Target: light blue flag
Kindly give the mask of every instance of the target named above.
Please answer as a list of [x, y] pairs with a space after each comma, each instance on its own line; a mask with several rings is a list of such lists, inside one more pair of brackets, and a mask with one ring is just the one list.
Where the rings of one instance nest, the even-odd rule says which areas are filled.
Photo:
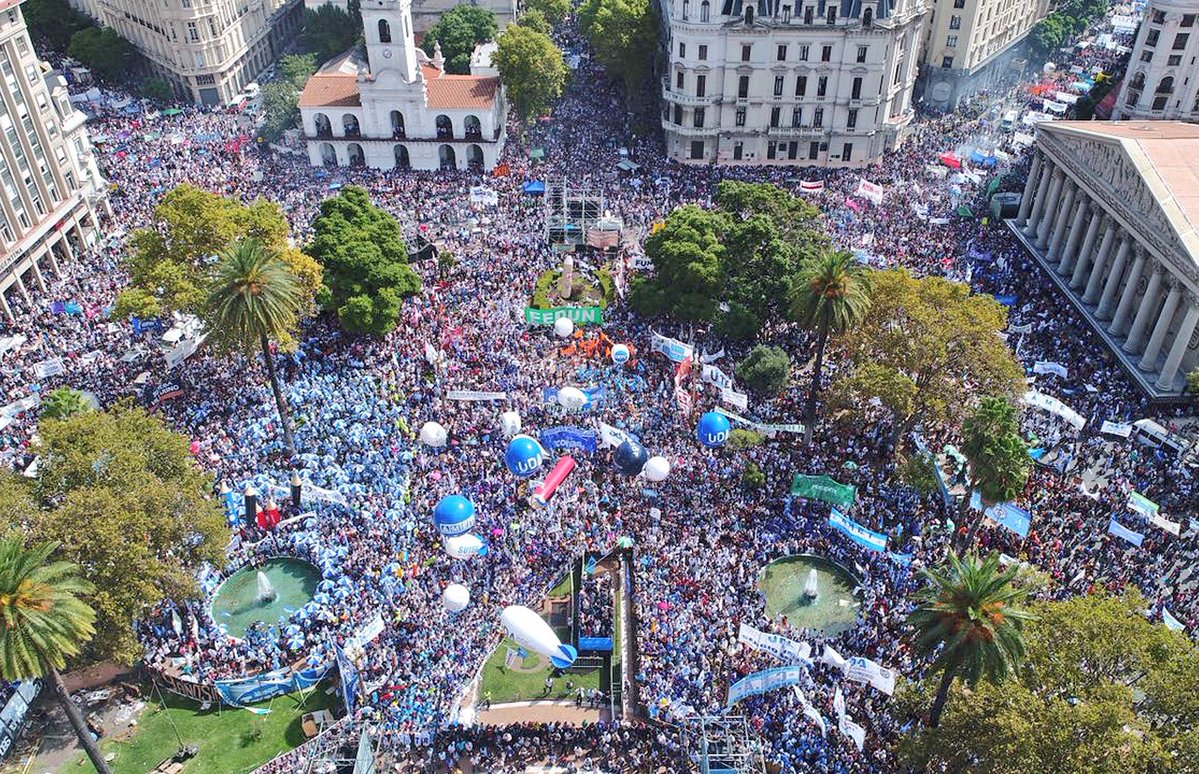
[[853, 520], [833, 506], [830, 512], [828, 523], [845, 534], [854, 542], [870, 550], [883, 552], [887, 551], [887, 536], [881, 533], [875, 532], [865, 527]]
[[1023, 538], [1027, 537], [1031, 522], [1031, 514], [1026, 510], [1020, 508], [1011, 503], [1000, 503], [986, 510], [985, 516], [1014, 532]]
[[1162, 611], [1163, 622], [1167, 628], [1173, 631], [1181, 631], [1185, 629], [1185, 625], [1174, 616], [1170, 612], [1164, 605]]
[[1138, 547], [1140, 547], [1143, 541], [1143, 534], [1131, 530], [1121, 524], [1114, 517], [1109, 521], [1108, 533], [1117, 536]]

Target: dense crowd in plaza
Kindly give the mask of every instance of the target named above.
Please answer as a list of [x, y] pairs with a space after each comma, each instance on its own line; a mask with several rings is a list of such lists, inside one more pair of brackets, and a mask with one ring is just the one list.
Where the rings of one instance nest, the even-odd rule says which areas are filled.
[[[552, 121], [508, 140], [503, 178], [462, 171], [312, 170], [303, 158], [245, 146], [238, 116], [189, 109], [174, 118], [99, 114], [89, 122], [112, 193], [114, 217], [101, 241], [30, 301], [10, 295], [18, 323], [0, 336], [24, 335], [27, 341], [1, 356], [6, 404], [66, 384], [95, 393], [104, 405], [134, 393], [137, 374], [178, 381], [184, 394], [160, 408], [191, 440], [199, 463], [238, 494], [249, 484], [284, 503], [293, 466], [304, 480], [307, 517], [271, 533], [237, 522], [227, 569], [209, 569], [200, 580], [208, 591], [238, 568], [279, 554], [306, 558], [325, 571], [320, 590], [334, 601], [306, 606], [293, 620], [241, 640], [228, 638], [203, 599], [164, 606], [140, 625], [149, 664], [204, 683], [298, 664], [319, 667], [380, 612], [387, 626], [360, 661], [366, 692], [352, 722], [370, 724], [379, 746], [409, 772], [469, 758], [477, 771], [508, 771], [533, 762], [591, 762], [619, 771], [679, 771], [680, 725], [692, 716], [722, 712], [730, 683], [778, 661], [736, 643], [740, 623], [883, 664], [912, 679], [924, 668], [907, 650], [903, 620], [922, 565], [937, 561], [950, 534], [939, 496], [923, 497], [900, 484], [880, 426], [851, 429], [820, 425], [811, 449], [787, 433], [751, 449], [706, 449], [695, 440], [695, 418], [717, 404], [709, 390], [688, 417], [675, 407], [672, 362], [649, 352], [650, 326], [618, 304], [606, 313], [605, 334], [642, 352], [634, 366], [564, 355], [547, 327], [528, 327], [522, 315], [537, 276], [558, 262], [545, 239], [543, 203], [521, 191], [527, 179], [582, 178], [635, 233], [685, 202], [709, 203], [721, 178], [773, 182], [797, 192], [797, 179], [823, 179], [825, 190], [815, 197], [836, 243], [874, 264], [968, 281], [979, 291], [1010, 298], [1010, 325], [1029, 329], [1008, 339], [1026, 365], [1042, 359], [1068, 365], [1069, 379], [1037, 375], [1036, 388], [1061, 399], [1089, 420], [1082, 432], [1029, 408], [1025, 428], [1074, 461], [1068, 472], [1038, 465], [1019, 504], [1034, 514], [1027, 540], [998, 526], [980, 531], [980, 546], [1026, 560], [1054, 576], [1061, 594], [1134, 585], [1193, 630], [1199, 611], [1188, 566], [1199, 554], [1195, 528], [1185, 522], [1181, 538], [1148, 526], [1140, 549], [1106, 533], [1133, 488], [1180, 517], [1196, 491], [1191, 469], [1173, 454], [1098, 433], [1103, 420], [1172, 419], [1170, 411], [1148, 405], [1106, 350], [1004, 227], [956, 216], [959, 205], [983, 213], [990, 169], [975, 177], [929, 171], [941, 153], [1003, 155], [1011, 191], [1024, 176], [1026, 150], [998, 127], [1001, 113], [1042, 103], [1026, 86], [977, 98], [960, 113], [918, 121], [913, 137], [878, 168], [848, 171], [680, 166], [664, 161], [655, 137], [628, 136], [619, 95], [586, 56]], [[299, 240], [308, 235], [321, 201], [345, 184], [360, 184], [413, 235], [419, 227], [458, 259], [444, 279], [433, 262], [418, 265], [425, 291], [407, 302], [399, 329], [381, 341], [348, 337], [326, 318], [310, 322], [298, 353], [280, 356], [283, 380], [296, 416], [298, 459], [286, 460], [269, 390], [238, 363], [200, 352], [168, 376], [150, 338], [103, 314], [122, 284], [123, 235], [149, 222], [159, 195], [184, 181], [247, 201], [262, 196], [281, 203]], [[649, 717], [612, 726], [455, 727], [464, 690], [501, 637], [499, 610], [515, 603], [534, 607], [580, 552], [607, 553], [625, 535], [635, 542], [633, 597], [638, 664], [626, 681]], [[894, 772], [892, 739], [918, 719], [890, 713], [886, 696], [818, 661], [800, 688], [830, 725], [826, 733], [804, 718], [798, 696], [787, 690], [747, 699], [740, 706], [783, 771]], [[504, 468], [501, 410], [518, 411], [526, 432], [599, 420], [631, 433], [673, 466], [668, 480], [649, 489], [613, 470], [609, 452], [574, 453], [579, 466], [546, 512], [527, 508], [528, 484]], [[820, 553], [856, 570], [863, 589], [858, 626], [827, 640], [767, 615], [756, 582], [766, 563], [796, 553]], [[889, 535], [910, 564], [865, 551], [827, 525], [828, 505], [786, 498], [793, 474], [826, 473], [858, 488], [852, 518]], [[429, 514], [449, 493], [474, 502], [487, 555], [458, 561], [445, 556]], [[581, 622], [583, 634], [611, 636], [611, 575], [587, 578]], [[605, 388], [605, 399], [580, 418], [543, 403], [542, 389], [567, 385]], [[23, 467], [38, 411], [29, 409], [0, 431], [0, 461]], [[800, 422], [805, 382], [742, 413], [763, 422]], [[862, 750], [835, 729], [834, 686], [840, 684], [850, 716], [868, 730]], [[781, 324], [769, 336], [802, 364], [813, 349], [807, 333]], [[472, 604], [460, 614], [443, 610], [440, 591], [451, 581], [470, 587]], [[447, 448], [420, 445], [414, 432], [429, 420], [449, 429]], [[502, 403], [449, 400], [449, 390], [504, 391]], [[65, 373], [38, 382], [32, 364], [62, 355]], [[468, 189], [482, 183], [498, 191], [495, 207], [471, 206]], [[766, 486], [748, 491], [737, 482], [749, 461], [765, 472]], [[1092, 48], [1073, 65], [1112, 68], [1117, 57]], [[877, 205], [853, 196], [862, 176], [885, 189]], [[698, 348], [713, 353], [728, 345], [702, 330], [688, 330]], [[620, 146], [642, 167], [631, 175], [615, 168]], [[66, 314], [52, 303], [79, 301], [82, 313]], [[153, 351], [140, 357], [121, 357], [139, 343]], [[1092, 490], [1077, 480], [1087, 468], [1096, 473]], [[532, 147], [546, 148], [545, 162], [529, 162]], [[426, 359], [426, 344], [440, 352], [436, 366]]]

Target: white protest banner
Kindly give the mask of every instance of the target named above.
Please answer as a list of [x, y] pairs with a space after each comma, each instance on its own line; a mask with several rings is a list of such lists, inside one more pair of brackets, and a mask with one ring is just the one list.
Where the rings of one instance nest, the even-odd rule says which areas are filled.
[[1032, 323], [1027, 323], [1023, 325], [1009, 325], [1008, 332], [1016, 334], [1024, 334], [1031, 333], [1033, 328]]
[[15, 335], [0, 338], [0, 356], [11, 350], [15, 350], [21, 347], [27, 341], [27, 337], [21, 334], [13, 334]]
[[514, 669], [520, 666], [523, 660], [518, 649], [508, 648], [505, 655], [505, 669]]
[[381, 614], [377, 613], [375, 617], [350, 637], [346, 642], [344, 649], [347, 652], [361, 650], [368, 644], [377, 638], [384, 630], [384, 622]]
[[507, 398], [506, 392], [483, 391], [461, 390], [451, 390], [444, 393], [447, 400], [472, 401], [480, 401], [503, 400]]
[[651, 351], [664, 354], [671, 360], [675, 362], [681, 362], [693, 356], [694, 348], [677, 340], [654, 332], [651, 341]]
[[820, 661], [837, 669], [844, 671], [847, 667], [848, 663], [846, 659], [839, 654], [834, 648], [826, 644], [822, 655]]
[[436, 366], [438, 361], [438, 351], [428, 342], [424, 342], [424, 355], [427, 362], [432, 366]]
[[864, 178], [860, 178], [859, 183], [854, 195], [867, 199], [877, 205], [882, 203], [884, 189], [879, 185], [868, 181]]
[[1064, 379], [1068, 378], [1068, 368], [1062, 364], [1052, 361], [1035, 361], [1033, 368], [1034, 373], [1039, 374], [1044, 374], [1049, 373], [1054, 374]]
[[494, 190], [484, 186], [473, 186], [470, 190], [470, 200], [471, 204], [490, 206], [496, 206], [498, 203], [498, 193]]
[[35, 376], [39, 381], [63, 373], [65, 369], [63, 361], [60, 357], [55, 357], [35, 363], [33, 366]]
[[860, 725], [853, 721], [848, 716], [844, 716], [839, 719], [838, 727], [841, 733], [848, 737], [853, 741], [859, 752], [863, 750], [865, 737], [865, 729]]
[[858, 656], [850, 658], [847, 663], [846, 674], [847, 679], [868, 684], [889, 696], [893, 694], [895, 686], [895, 672], [890, 670], [867, 658]]
[[1168, 609], [1163, 606], [1162, 611], [1163, 622], [1167, 628], [1173, 631], [1181, 631], [1185, 629], [1185, 624], [1172, 615]]
[[819, 193], [823, 191], [825, 186], [824, 181], [820, 180], [815, 181], [801, 180], [800, 183], [799, 188], [802, 193]]
[[786, 664], [801, 664], [811, 665], [811, 648], [809, 644], [796, 641], [783, 636], [765, 633], [743, 622], [739, 627], [738, 641], [755, 650], [766, 652], [778, 658]]
[[803, 715], [813, 721], [819, 728], [823, 736], [827, 734], [826, 722], [817, 709], [812, 704], [804, 704]]
[[741, 410], [747, 410], [748, 406], [748, 398], [747, 394], [738, 392], [734, 390], [726, 388], [722, 388], [721, 395], [723, 401], [732, 405]]
[[1171, 521], [1159, 512], [1149, 515], [1148, 519], [1150, 523], [1176, 536], [1180, 536], [1181, 527], [1181, 523]]
[[726, 355], [725, 349], [722, 347], [718, 352], [709, 354], [703, 353], [701, 351], [700, 362], [706, 364], [714, 363], [722, 358]]
[[834, 711], [840, 720], [846, 716], [846, 709], [844, 697], [838, 683], [835, 689], [833, 704]]
[[1119, 423], [1105, 420], [1101, 427], [1101, 432], [1119, 436], [1125, 438], [1129, 438], [1134, 428], [1131, 424], [1125, 423]]
[[753, 673], [732, 684], [729, 689], [727, 706], [731, 707], [745, 698], [762, 694], [780, 688], [799, 684], [807, 668], [800, 666], [787, 666], [769, 669]]
[[713, 384], [722, 389], [730, 389], [734, 387], [734, 382], [732, 378], [726, 374], [717, 366], [709, 364], [703, 364], [701, 372], [701, 380], [705, 382]]
[[38, 393], [34, 393], [26, 397], [13, 402], [0, 408], [0, 414], [9, 417], [14, 417], [19, 414], [35, 408], [39, 406], [41, 401]]
[[637, 439], [630, 434], [620, 429], [599, 421], [598, 426], [600, 441], [599, 445], [601, 448], [614, 447], [618, 447], [627, 440], [636, 443]]
[[319, 501], [328, 502], [332, 502], [344, 506], [348, 505], [348, 501], [342, 493], [333, 489], [325, 489], [309, 482], [302, 482], [301, 491], [302, 500], [306, 498], [311, 498]]
[[1065, 405], [1062, 401], [1034, 390], [1030, 390], [1024, 394], [1022, 401], [1031, 406], [1045, 410], [1060, 417], [1077, 430], [1081, 430], [1086, 425], [1086, 419], [1077, 412]]
[[713, 410], [717, 413], [722, 414], [732, 420], [740, 422], [749, 426], [770, 437], [774, 437], [778, 432], [786, 432], [800, 434], [804, 433], [804, 428], [802, 424], [769, 424], [756, 422], [743, 417], [718, 406]]

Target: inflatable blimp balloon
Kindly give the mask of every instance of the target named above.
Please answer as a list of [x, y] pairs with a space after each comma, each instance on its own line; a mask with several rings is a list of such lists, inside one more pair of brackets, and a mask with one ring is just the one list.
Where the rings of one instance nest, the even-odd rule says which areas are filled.
[[574, 331], [574, 324], [569, 318], [561, 317], [554, 321], [553, 328], [555, 335], [561, 338], [568, 338]]
[[622, 365], [630, 359], [630, 351], [628, 346], [623, 344], [617, 344], [612, 347], [611, 358], [615, 364]]
[[422, 425], [419, 435], [421, 442], [431, 447], [438, 448], [443, 447], [447, 444], [448, 435], [447, 430], [440, 423], [433, 421], [429, 421]]
[[670, 464], [667, 459], [661, 456], [653, 456], [645, 464], [641, 472], [648, 481], [655, 482], [660, 482], [665, 480], [669, 475], [671, 468]]
[[511, 438], [520, 432], [522, 425], [521, 419], [519, 413], [515, 411], [505, 411], [500, 416], [500, 428], [505, 437]]
[[528, 477], [540, 470], [546, 452], [538, 441], [526, 435], [517, 435], [509, 442], [505, 456], [505, 464], [511, 473], [519, 477]]
[[532, 610], [523, 606], [509, 606], [501, 613], [501, 622], [509, 634], [519, 645], [548, 657], [555, 668], [566, 669], [575, 661], [578, 655], [574, 646], [563, 644], [548, 623]]
[[641, 472], [650, 457], [647, 450], [639, 444], [630, 440], [624, 440], [614, 453], [614, 463], [617, 469], [626, 476], [634, 476]]
[[449, 611], [455, 613], [460, 612], [468, 607], [470, 600], [470, 594], [469, 590], [466, 586], [455, 583], [451, 583], [443, 590], [443, 605]]
[[467, 499], [459, 495], [450, 495], [442, 499], [434, 509], [434, 521], [440, 533], [447, 537], [464, 534], [473, 528], [475, 519], [475, 506]]
[[487, 544], [478, 536], [472, 533], [467, 533], [450, 537], [446, 537], [443, 542], [443, 548], [448, 555], [456, 559], [468, 559], [474, 556], [485, 556], [488, 552]]
[[583, 408], [586, 404], [588, 400], [587, 395], [581, 390], [575, 387], [569, 386], [561, 388], [558, 392], [557, 398], [560, 405], [569, 410], [575, 410]]
[[730, 430], [730, 423], [727, 417], [717, 412], [708, 412], [702, 415], [697, 427], [697, 438], [704, 445], [712, 448], [723, 446], [728, 437]]

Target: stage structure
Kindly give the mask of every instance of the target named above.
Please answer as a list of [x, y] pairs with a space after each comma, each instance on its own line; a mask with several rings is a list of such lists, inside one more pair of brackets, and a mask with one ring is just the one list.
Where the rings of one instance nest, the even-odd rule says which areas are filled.
[[745, 716], [703, 716], [689, 720], [684, 732], [690, 757], [698, 766], [699, 774], [764, 774], [765, 763], [759, 742], [751, 730]]
[[564, 180], [553, 182], [547, 181], [544, 195], [546, 212], [546, 240], [557, 249], [565, 251], [586, 243], [588, 231], [604, 217], [604, 196], [599, 188], [587, 185], [571, 186]]

